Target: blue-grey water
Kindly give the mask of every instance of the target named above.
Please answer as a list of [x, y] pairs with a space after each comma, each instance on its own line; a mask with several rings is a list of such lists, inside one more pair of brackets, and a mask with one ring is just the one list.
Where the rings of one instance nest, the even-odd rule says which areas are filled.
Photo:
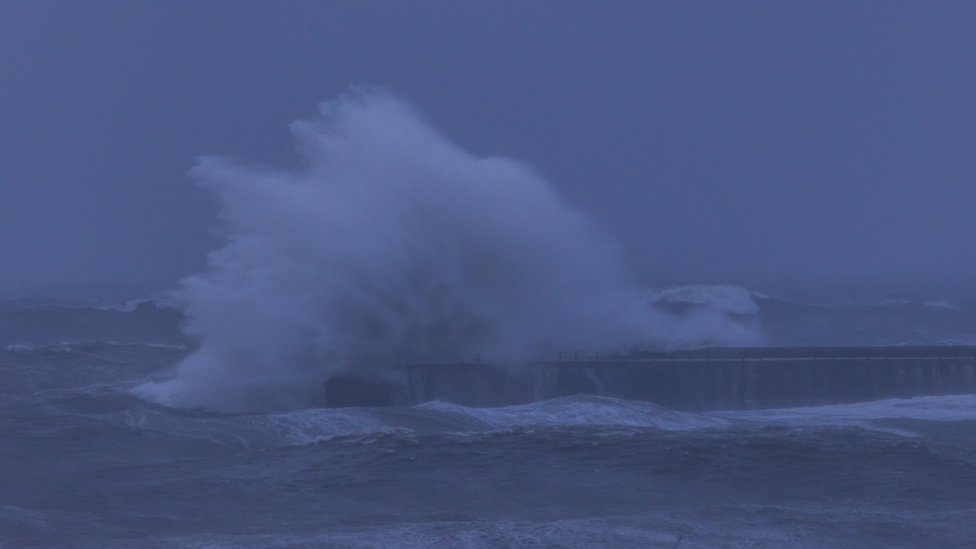
[[[0, 547], [131, 548], [383, 547], [886, 548], [976, 548], [976, 394], [779, 410], [683, 413], [646, 403], [580, 395], [508, 408], [472, 409], [435, 401], [411, 408], [314, 408], [275, 413], [235, 414], [169, 408], [136, 398], [129, 390], [149, 379], [164, 379], [195, 344], [180, 333], [180, 312], [154, 303], [8, 300], [0, 306]], [[976, 339], [976, 305], [964, 300], [893, 298], [857, 300], [759, 294], [756, 319], [772, 345], [972, 344]]]

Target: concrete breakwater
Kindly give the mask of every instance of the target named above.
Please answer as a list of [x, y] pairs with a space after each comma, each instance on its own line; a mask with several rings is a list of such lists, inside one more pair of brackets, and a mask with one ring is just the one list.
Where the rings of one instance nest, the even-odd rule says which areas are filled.
[[976, 393], [976, 346], [920, 347], [713, 348], [665, 353], [644, 353], [625, 356], [597, 356], [563, 352], [558, 360], [531, 362], [518, 365], [473, 363], [451, 364], [412, 364], [391, 366], [382, 377], [370, 379], [352, 375], [334, 377], [326, 382], [326, 400], [329, 407], [358, 406], [407, 406], [437, 400], [473, 407], [504, 406], [579, 394], [587, 394], [650, 402], [678, 410], [724, 410], [773, 408], [848, 403], [917, 396]]

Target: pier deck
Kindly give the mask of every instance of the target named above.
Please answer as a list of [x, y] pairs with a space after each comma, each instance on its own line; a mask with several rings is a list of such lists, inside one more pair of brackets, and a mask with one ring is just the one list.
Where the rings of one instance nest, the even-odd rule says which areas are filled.
[[328, 406], [408, 406], [435, 400], [476, 407], [505, 406], [579, 394], [587, 394], [650, 402], [678, 410], [725, 410], [773, 408], [848, 403], [917, 396], [976, 393], [976, 346], [915, 347], [709, 348], [699, 350], [635, 354], [624, 357], [561, 352], [556, 360], [531, 362], [518, 365], [477, 363], [394, 365], [383, 379], [366, 379], [356, 376], [338, 376], [325, 383]]

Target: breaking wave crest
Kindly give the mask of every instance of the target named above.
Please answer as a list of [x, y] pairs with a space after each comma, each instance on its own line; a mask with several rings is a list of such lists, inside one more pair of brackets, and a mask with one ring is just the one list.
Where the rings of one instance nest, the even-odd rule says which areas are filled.
[[656, 295], [631, 283], [615, 258], [614, 247], [559, 198], [551, 185], [527, 166], [506, 158], [472, 156], [433, 131], [409, 105], [382, 92], [368, 92], [322, 105], [322, 118], [290, 125], [307, 168], [298, 174], [239, 165], [219, 158], [203, 157], [190, 174], [219, 199], [228, 244], [211, 255], [209, 271], [185, 279], [178, 298], [186, 304], [187, 333], [202, 343], [180, 364], [173, 380], [139, 386], [135, 393], [162, 404], [233, 411], [303, 407], [312, 403], [328, 376], [347, 371], [375, 372], [391, 362], [459, 359], [480, 355], [483, 360], [519, 360], [567, 349], [610, 350], [637, 347], [676, 347], [755, 344], [754, 331], [729, 319], [723, 311], [702, 306], [676, 315], [654, 306]]

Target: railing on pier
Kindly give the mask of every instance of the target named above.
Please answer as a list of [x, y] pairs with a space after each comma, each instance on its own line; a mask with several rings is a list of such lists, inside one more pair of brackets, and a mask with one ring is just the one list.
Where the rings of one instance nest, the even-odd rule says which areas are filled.
[[563, 351], [557, 353], [555, 362], [584, 362], [591, 363], [624, 361], [628, 362], [659, 361], [669, 362], [722, 361], [730, 360], [751, 361], [775, 360], [780, 361], [809, 360], [881, 360], [904, 359], [963, 359], [976, 358], [976, 346], [894, 346], [889, 347], [712, 347], [689, 350], [655, 351], [605, 352]]

